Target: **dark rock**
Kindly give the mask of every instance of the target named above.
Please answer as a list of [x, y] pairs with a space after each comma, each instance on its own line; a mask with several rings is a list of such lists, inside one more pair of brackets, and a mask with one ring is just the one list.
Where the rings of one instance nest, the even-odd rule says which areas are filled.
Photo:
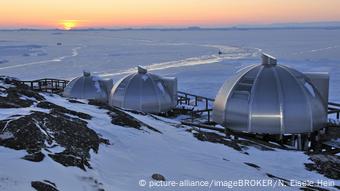
[[44, 159], [45, 155], [43, 153], [39, 152], [35, 153], [34, 153], [26, 155], [21, 159], [23, 159], [34, 162], [40, 162]]
[[37, 107], [43, 108], [46, 109], [51, 109], [51, 113], [64, 114], [70, 114], [78, 117], [83, 119], [90, 120], [92, 117], [89, 115], [85, 113], [75, 111], [67, 109], [63, 107], [57, 105], [50, 102], [44, 101], [37, 103]]
[[111, 123], [115, 125], [119, 125], [119, 126], [135, 128], [140, 130], [141, 129], [141, 125], [139, 121], [116, 108], [112, 107], [105, 103], [98, 101], [94, 100], [90, 100], [89, 103], [89, 104], [97, 106], [101, 109], [105, 109], [109, 111], [108, 114], [111, 118], [112, 119]]
[[142, 127], [139, 121], [138, 121], [132, 117], [124, 113], [120, 112], [114, 112], [110, 111], [112, 112], [108, 112], [108, 114], [111, 118], [112, 119], [111, 122], [112, 124], [125, 127], [129, 127], [141, 130], [141, 126]]
[[80, 168], [85, 171], [86, 171], [85, 165], [86, 166], [91, 169], [91, 167], [86, 157], [79, 157], [72, 155], [73, 154], [68, 152], [62, 151], [64, 152], [53, 154], [49, 154], [50, 157], [55, 161], [67, 167], [68, 166], [75, 166]]
[[[275, 148], [278, 148], [283, 149], [282, 147], [263, 141], [262, 140], [250, 137], [242, 137], [242, 139], [234, 138], [230, 138], [230, 135], [224, 135], [226, 136], [213, 132], [208, 132], [198, 128], [194, 128], [186, 130], [188, 132], [193, 133], [194, 137], [201, 141], [206, 141], [214, 143], [224, 144], [224, 145], [232, 148], [238, 151], [242, 151], [243, 154], [247, 154], [249, 153], [243, 151], [249, 148], [248, 147], [252, 146], [253, 147], [263, 151], [275, 151], [274, 147]], [[233, 135], [236, 137], [238, 136]]]
[[55, 187], [56, 187], [56, 184], [48, 180], [42, 180], [45, 182]]
[[89, 176], [91, 177], [81, 177], [81, 178], [83, 182], [87, 182], [88, 184], [92, 186], [93, 190], [100, 191], [106, 191], [103, 188], [103, 183], [99, 182], [96, 178]]
[[0, 145], [19, 150], [25, 150], [30, 154], [22, 158], [29, 160], [37, 160], [41, 159], [42, 155], [38, 154], [43, 149], [49, 152], [52, 152], [48, 149], [55, 147], [51, 143], [55, 143], [66, 149], [63, 152], [59, 153], [52, 153], [48, 155], [57, 162], [65, 166], [75, 166], [85, 170], [85, 166], [90, 168], [89, 161], [91, 148], [94, 152], [98, 152], [99, 144], [109, 144], [108, 140], [103, 139], [98, 136], [96, 132], [86, 126], [86, 123], [82, 122], [73, 121], [60, 115], [56, 116], [50, 114], [39, 112], [32, 112], [31, 115], [24, 116], [14, 120], [8, 121], [0, 121], [0, 132], [5, 132], [13, 134], [13, 138], [6, 139], [4, 140], [0, 139]]
[[8, 120], [2, 121], [0, 121], [0, 131], [3, 133], [11, 133], [13, 136], [13, 138], [5, 139], [4, 140], [0, 139], [0, 145], [10, 148], [18, 150], [25, 150], [29, 153], [33, 153], [40, 152], [41, 148], [43, 148], [46, 137], [40, 130], [36, 125], [34, 120], [30, 120], [29, 116], [25, 116], [18, 119], [9, 121]]
[[201, 141], [206, 141], [214, 143], [219, 143], [232, 148], [238, 151], [242, 151], [242, 147], [238, 145], [235, 141], [225, 139], [225, 137], [213, 132], [210, 132], [200, 131], [198, 132], [193, 132], [194, 137]]
[[118, 108], [112, 107], [105, 103], [98, 101], [94, 100], [90, 100], [89, 103], [89, 104], [97, 106], [101, 109], [105, 109], [109, 111], [108, 114], [111, 118], [111, 123], [115, 125], [121, 126], [129, 128], [134, 128], [140, 130], [142, 130], [142, 127], [145, 127], [153, 131], [160, 133], [163, 133], [158, 130], [140, 121], [129, 115], [123, 111]]
[[278, 186], [282, 185], [282, 184], [286, 186], [291, 186], [290, 181], [286, 179], [280, 177], [267, 173], [265, 174], [270, 178], [275, 180], [279, 180]]
[[25, 99], [21, 99], [22, 95], [23, 97], [22, 91], [12, 87], [9, 88], [5, 90], [7, 91], [3, 91], [3, 93], [7, 93], [7, 96], [5, 97], [0, 96], [0, 107], [3, 108], [14, 108], [27, 107], [31, 106], [34, 102], [33, 100]]
[[320, 173], [329, 178], [339, 180], [340, 178], [340, 157], [335, 155], [323, 154], [312, 154], [314, 155], [310, 155], [310, 160], [311, 160], [315, 163], [305, 163], [305, 168], [311, 171], [313, 171], [314, 170]]
[[[31, 90], [28, 86], [23, 84], [16, 79], [2, 76], [1, 78], [0, 76], [0, 82], [4, 84], [11, 85], [14, 87], [9, 87], [7, 88], [3, 86], [0, 85], [0, 92], [3, 94], [8, 94], [5, 96], [0, 96], [0, 108], [15, 108], [28, 107], [32, 105], [34, 103], [38, 101], [44, 100], [44, 97], [42, 96], [38, 93]], [[27, 99], [23, 98], [24, 96], [30, 99]]]
[[283, 147], [281, 147], [274, 144], [271, 144], [267, 142], [263, 141], [259, 139], [249, 138], [250, 139], [245, 138], [241, 140], [235, 140], [236, 142], [245, 147], [247, 147], [251, 146], [262, 151], [275, 151], [275, 149], [273, 148], [286, 149]]
[[152, 179], [159, 181], [165, 181], [166, 180], [164, 176], [160, 174], [156, 173], [154, 173], [153, 175], [152, 173], [152, 177], [151, 175]]
[[82, 102], [74, 99], [69, 99], [67, 100], [71, 103], [84, 104], [86, 104]]
[[252, 163], [248, 163], [247, 162], [243, 163], [245, 164], [256, 169], [260, 169], [261, 168], [257, 165]]
[[40, 191], [58, 191], [58, 189], [57, 189], [55, 184], [49, 181], [48, 181], [44, 180], [46, 181], [41, 182], [43, 181], [33, 181], [32, 180], [31, 185], [35, 190]]

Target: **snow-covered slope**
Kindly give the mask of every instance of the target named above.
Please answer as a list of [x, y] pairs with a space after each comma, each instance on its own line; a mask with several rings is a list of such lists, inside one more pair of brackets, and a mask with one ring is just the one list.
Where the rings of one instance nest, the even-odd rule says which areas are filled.
[[[19, 85], [14, 79], [1, 77], [0, 116], [0, 190], [67, 190], [207, 190], [224, 190], [231, 188], [241, 190], [298, 190], [307, 186], [296, 184], [308, 181], [326, 181], [329, 186], [309, 185], [315, 188], [322, 187], [329, 190], [336, 190], [340, 186], [340, 181], [328, 178], [314, 171], [307, 170], [305, 163], [313, 163], [305, 153], [297, 151], [281, 149], [280, 146], [262, 144], [247, 140], [235, 140], [218, 133], [206, 131], [199, 131], [193, 127], [181, 125], [177, 120], [146, 114], [119, 110], [94, 101], [80, 100], [69, 100], [54, 94], [40, 94], [30, 91], [27, 87]], [[229, 181], [262, 180], [257, 186], [239, 186]], [[166, 180], [161, 187], [151, 176], [156, 174]], [[181, 185], [170, 186], [168, 181], [186, 181], [186, 186]], [[339, 158], [334, 155], [335, 164], [339, 164]]]

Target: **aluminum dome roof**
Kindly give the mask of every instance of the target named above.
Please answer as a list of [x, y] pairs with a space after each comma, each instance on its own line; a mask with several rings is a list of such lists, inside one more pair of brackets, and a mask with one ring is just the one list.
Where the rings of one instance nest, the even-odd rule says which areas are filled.
[[249, 66], [243, 69], [224, 83], [217, 95], [214, 103], [213, 116], [214, 121], [224, 126], [233, 130], [257, 133], [280, 134], [290, 134], [310, 132], [323, 128], [327, 121], [327, 102], [324, 102], [318, 89], [313, 85], [311, 80], [305, 75], [295, 70], [282, 65], [276, 65], [276, 59], [268, 55], [264, 54], [262, 57], [262, 64]]
[[127, 76], [123, 78], [114, 85], [111, 91], [109, 102], [110, 105], [122, 108], [152, 113], [159, 113], [168, 111], [174, 107], [175, 107], [177, 99], [172, 95], [177, 94], [177, 81], [174, 77], [172, 80], [175, 90], [171, 92], [167, 86], [166, 79], [153, 74], [147, 72], [147, 70], [139, 66], [138, 68], [138, 72]]
[[101, 78], [97, 77], [98, 76], [93, 76], [89, 73], [84, 71], [84, 75], [76, 78], [70, 81], [65, 88], [63, 94], [65, 97], [69, 97], [83, 99], [95, 99], [101, 101], [107, 101], [107, 92], [105, 88], [101, 82]]

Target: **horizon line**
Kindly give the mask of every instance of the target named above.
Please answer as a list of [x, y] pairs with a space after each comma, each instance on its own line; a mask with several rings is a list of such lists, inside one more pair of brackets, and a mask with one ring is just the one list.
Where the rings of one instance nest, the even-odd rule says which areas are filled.
[[[264, 29], [287, 28], [336, 28], [340, 27], [340, 21], [317, 21], [313, 22], [297, 22], [299, 23], [293, 22], [274, 23], [262, 24], [242, 24], [222, 26], [206, 26], [202, 25], [174, 26], [121, 26], [111, 26], [77, 27], [71, 29], [72, 31], [89, 30], [180, 30], [187, 29], [196, 30], [231, 29]], [[59, 28], [48, 27], [38, 26], [25, 26], [21, 27], [17, 26], [15, 27], [0, 27], [0, 30], [58, 30], [65, 31], [65, 29]]]
[[224, 27], [202, 27], [198, 26], [188, 27], [125, 27], [119, 28], [99, 27], [79, 28], [75, 28], [68, 30], [57, 28], [31, 28], [27, 27], [21, 28], [1, 28], [0, 26], [0, 31], [94, 31], [98, 30], [109, 31], [118, 31], [139, 30], [158, 30], [162, 31], [181, 30], [190, 30], [192, 31], [197, 30], [195, 31], [202, 30], [270, 30], [291, 29], [340, 29], [340, 25], [335, 25], [331, 26], [275, 26], [261, 27], [263, 26], [255, 27], [242, 26]]

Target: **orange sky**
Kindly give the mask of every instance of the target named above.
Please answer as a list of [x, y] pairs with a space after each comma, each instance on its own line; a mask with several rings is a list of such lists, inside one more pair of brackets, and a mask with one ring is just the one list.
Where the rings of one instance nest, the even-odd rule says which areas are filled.
[[140, 27], [157, 26], [161, 27], [182, 26], [191, 26], [195, 25], [211, 27], [216, 26], [227, 26], [241, 24], [265, 24], [270, 23], [293, 22], [334, 21], [340, 21], [340, 0], [0, 0], [0, 27], [25, 27], [62, 28], [63, 20], [75, 20], [77, 27]]

